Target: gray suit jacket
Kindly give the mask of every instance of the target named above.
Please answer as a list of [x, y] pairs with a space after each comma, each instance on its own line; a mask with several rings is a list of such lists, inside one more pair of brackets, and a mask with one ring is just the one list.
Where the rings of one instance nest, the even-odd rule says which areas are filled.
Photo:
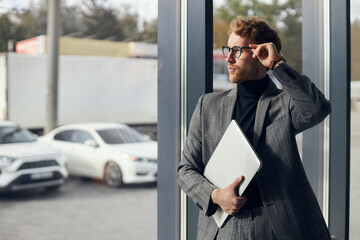
[[[254, 147], [262, 160], [264, 165], [261, 170], [256, 176], [266, 215], [270, 222], [274, 232], [279, 240], [295, 240], [299, 239], [320, 240], [331, 239], [316, 198], [308, 181], [298, 152], [295, 135], [321, 122], [330, 112], [330, 103], [324, 96], [306, 76], [301, 75], [285, 63], [281, 63], [273, 72], [277, 79], [282, 83], [284, 90], [279, 90], [271, 81], [258, 102], [254, 130]], [[218, 239], [238, 239], [240, 227], [231, 227], [238, 225], [240, 221], [235, 214], [229, 218], [223, 228], [219, 230], [212, 217], [211, 193], [216, 187], [203, 177], [204, 168], [232, 118], [237, 96], [236, 88], [230, 90], [207, 94], [200, 98], [192, 117], [182, 159], [178, 168], [178, 183], [185, 192], [196, 204], [200, 210], [198, 228], [198, 239], [213, 239], [218, 232]]]

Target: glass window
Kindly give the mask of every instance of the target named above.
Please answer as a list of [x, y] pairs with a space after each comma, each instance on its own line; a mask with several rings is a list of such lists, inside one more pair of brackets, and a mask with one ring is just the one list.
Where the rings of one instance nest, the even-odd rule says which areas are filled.
[[360, 178], [360, 161], [358, 161], [360, 154], [360, 78], [360, 58], [359, 54], [360, 48], [360, 2], [355, 0], [351, 0], [351, 23], [351, 74], [351, 133], [350, 172], [350, 207], [349, 212], [350, 218], [349, 235], [349, 239], [360, 239], [360, 230], [358, 226], [360, 225], [360, 189], [359, 184]]
[[72, 138], [72, 142], [80, 143], [83, 144], [88, 140], [94, 140], [94, 139], [90, 133], [86, 131], [81, 130], [77, 130], [73, 132]]
[[90, 133], [86, 131], [80, 130], [65, 130], [55, 135], [54, 138], [55, 140], [71, 142], [84, 144], [86, 140], [92, 140], [94, 139]]
[[124, 127], [122, 128], [107, 129], [101, 130], [97, 130], [98, 133], [107, 144], [113, 144], [130, 143], [143, 142], [148, 140], [141, 134], [135, 130], [129, 127]]
[[141, 134], [137, 131], [131, 128], [127, 127], [123, 128], [122, 127], [121, 131], [125, 138], [128, 143], [132, 143], [141, 142], [147, 141], [147, 138], [143, 135]]
[[72, 130], [67, 130], [56, 134], [54, 137], [55, 140], [64, 141], [66, 141], [71, 142], [72, 136], [74, 131]]
[[34, 135], [28, 131], [19, 127], [14, 127], [0, 127], [0, 144], [12, 143], [29, 142], [36, 141], [36, 139], [35, 135]]
[[[0, 0], [0, 119], [12, 119], [25, 128], [39, 133], [44, 129], [46, 117], [46, 96], [48, 92], [49, 49], [47, 27], [52, 25], [48, 20], [48, 9], [54, 1], [60, 4], [59, 39], [59, 55], [57, 95], [57, 126], [76, 123], [123, 122], [139, 130], [141, 134], [128, 129], [121, 132], [125, 142], [138, 142], [144, 140], [142, 134], [150, 135], [156, 142], [157, 131], [157, 0], [62, 0], [26, 0], [20, 1]], [[98, 239], [157, 239], [157, 190], [156, 186], [157, 166], [153, 163], [149, 176], [138, 176], [134, 169], [128, 172], [119, 160], [123, 154], [114, 145], [105, 149], [98, 147], [83, 147], [86, 141], [93, 138], [90, 133], [72, 129], [57, 134], [51, 145], [63, 150], [61, 155], [58, 151], [54, 151], [62, 158], [68, 169], [69, 177], [58, 191], [48, 192], [44, 189], [11, 194], [7, 196], [0, 195], [0, 232], [7, 240], [26, 239], [49, 239], [56, 234], [57, 238], [83, 240], [91, 238]], [[52, 211], [43, 211], [53, 208], [56, 201], [56, 208], [61, 209], [55, 216]], [[110, 185], [115, 179], [123, 185], [118, 188]], [[104, 182], [104, 168], [108, 178], [113, 181]], [[105, 159], [103, 151], [108, 151], [110, 156]], [[86, 145], [95, 146], [94, 141], [88, 141]], [[2, 205], [11, 204], [15, 208], [7, 208]], [[110, 141], [119, 141], [110, 134]], [[76, 218], [71, 218], [75, 206]], [[47, 178], [48, 173], [37, 176]], [[135, 149], [136, 154], [143, 149]], [[20, 218], [13, 216], [25, 216]]]
[[110, 144], [121, 144], [126, 142], [126, 141], [120, 129], [106, 129], [104, 130], [97, 130], [97, 132], [101, 137], [104, 141], [105, 143]]

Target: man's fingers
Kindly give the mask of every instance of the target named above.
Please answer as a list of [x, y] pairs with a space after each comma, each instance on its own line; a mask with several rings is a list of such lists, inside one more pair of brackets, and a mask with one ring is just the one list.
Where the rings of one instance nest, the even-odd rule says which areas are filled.
[[232, 202], [234, 202], [232, 203], [238, 207], [241, 207], [242, 206], [246, 203], [247, 199], [245, 196], [243, 197], [239, 197], [233, 198]]
[[236, 178], [232, 184], [235, 186], [239, 186], [244, 180], [244, 176], [239, 176], [241, 177]]
[[251, 50], [253, 53], [253, 57], [256, 58], [258, 56], [259, 48], [262, 48], [262, 45], [260, 44], [249, 44], [249, 47], [253, 48]]
[[255, 53], [257, 57], [264, 57], [268, 55], [268, 50], [266, 45], [261, 45], [256, 49]]
[[240, 210], [245, 204], [247, 200], [248, 199], [244, 196], [245, 197], [237, 197], [233, 199], [232, 200], [232, 204], [233, 204], [231, 208], [227, 209], [227, 211], [226, 212], [231, 215], [233, 215], [240, 211]]
[[252, 57], [255, 58], [259, 57], [260, 58], [265, 58], [269, 56], [269, 51], [273, 51], [271, 50], [273, 49], [277, 50], [276, 49], [273, 43], [266, 43], [262, 44], [249, 44], [249, 47], [253, 48], [251, 49], [253, 53]]
[[234, 191], [238, 192], [237, 191], [240, 185], [244, 180], [244, 176], [242, 176], [236, 179], [235, 180], [231, 185], [231, 186], [234, 190]]

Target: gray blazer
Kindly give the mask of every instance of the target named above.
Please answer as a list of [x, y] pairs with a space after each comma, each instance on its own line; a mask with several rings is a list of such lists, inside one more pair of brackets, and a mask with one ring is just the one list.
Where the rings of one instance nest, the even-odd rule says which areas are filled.
[[[279, 90], [271, 81], [265, 90], [258, 103], [254, 129], [254, 147], [262, 160], [264, 165], [261, 170], [256, 176], [265, 211], [275, 234], [279, 240], [295, 240], [299, 239], [316, 240], [331, 239], [318, 203], [307, 178], [298, 152], [295, 135], [321, 122], [330, 112], [330, 103], [324, 96], [306, 76], [301, 75], [285, 63], [281, 63], [273, 72], [277, 79], [282, 83], [284, 90]], [[237, 96], [236, 88], [230, 90], [207, 94], [201, 97], [193, 114], [181, 161], [178, 168], [178, 183], [185, 192], [196, 204], [200, 210], [198, 226], [198, 239], [213, 240], [219, 230], [218, 237], [222, 239], [221, 235], [226, 236], [226, 239], [237, 239], [239, 227], [228, 227], [239, 225], [239, 220], [236, 215], [231, 216], [220, 231], [211, 216], [212, 212], [211, 193], [216, 187], [203, 177], [204, 168], [232, 118]]]

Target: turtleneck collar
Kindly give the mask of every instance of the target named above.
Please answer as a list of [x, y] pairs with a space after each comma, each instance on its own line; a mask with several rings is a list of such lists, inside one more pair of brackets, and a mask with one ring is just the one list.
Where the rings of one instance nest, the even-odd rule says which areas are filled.
[[241, 97], [259, 98], [261, 96], [270, 80], [268, 75], [267, 74], [264, 78], [257, 80], [251, 80], [240, 83], [237, 84], [237, 95]]

